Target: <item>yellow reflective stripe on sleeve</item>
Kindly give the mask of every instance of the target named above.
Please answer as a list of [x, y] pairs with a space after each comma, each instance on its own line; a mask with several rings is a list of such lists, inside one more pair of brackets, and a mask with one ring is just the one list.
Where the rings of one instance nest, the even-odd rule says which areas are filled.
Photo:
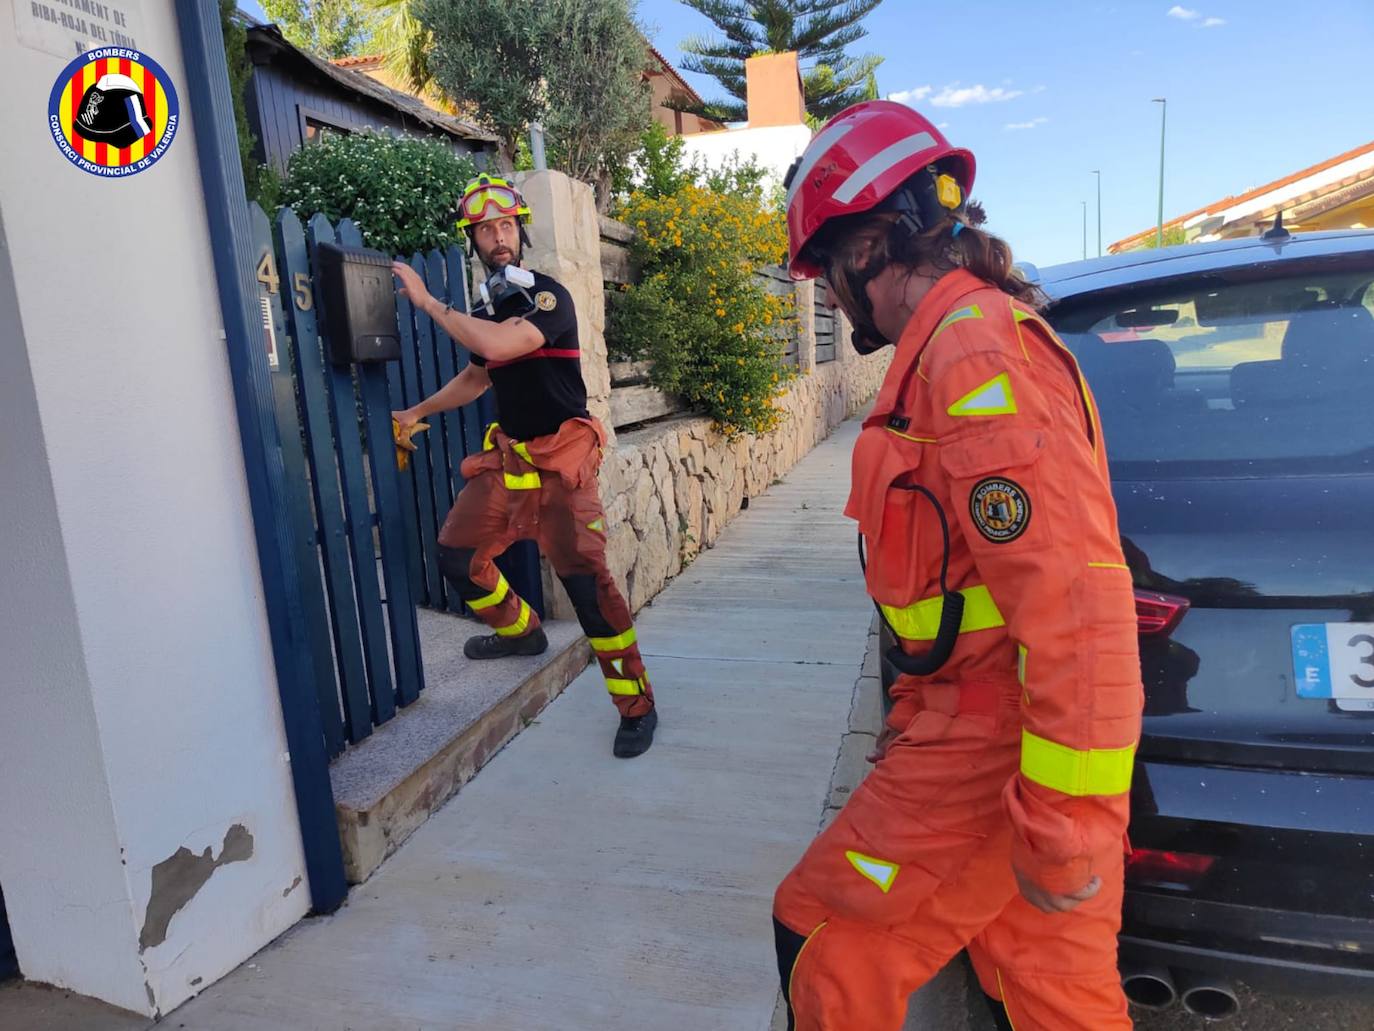
[[1021, 772], [1027, 779], [1070, 796], [1110, 796], [1123, 794], [1130, 789], [1136, 745], [1115, 749], [1076, 750], [1041, 737], [1023, 729]]
[[469, 602], [469, 607], [476, 611], [480, 611], [500, 604], [508, 594], [510, 587], [504, 576], [498, 573], [498, 584], [492, 592], [474, 601]]
[[1009, 303], [1014, 319], [1019, 345], [1027, 362], [1032, 362], [1020, 325], [1024, 321], [1032, 319], [1036, 317], [1030, 313], [1016, 307], [1015, 302], [1009, 299]]
[[[882, 611], [895, 632], [904, 639], [916, 641], [928, 641], [936, 639], [943, 607], [943, 597], [937, 596], [903, 607], [881, 605]], [[987, 588], [981, 584], [958, 592], [964, 597], [965, 605], [959, 633], [966, 633], [1005, 626], [1005, 620]]]
[[589, 642], [594, 651], [603, 653], [623, 650], [637, 643], [636, 630], [632, 627], [623, 633], [613, 637], [597, 638], [589, 638]]
[[931, 335], [932, 339], [946, 328], [957, 322], [968, 319], [982, 319], [983, 315], [980, 308], [976, 305], [972, 305], [953, 312], [946, 316], [937, 326]]
[[1014, 414], [1018, 411], [1013, 393], [1009, 375], [1002, 373], [966, 394], [947, 409], [950, 416], [989, 416]]
[[609, 692], [614, 695], [634, 696], [643, 694], [643, 687], [642, 678], [632, 679], [606, 678], [607, 687]]
[[1088, 562], [1089, 568], [1115, 569], [1129, 571], [1129, 566], [1121, 563], [1099, 562]]
[[499, 635], [505, 637], [517, 637], [522, 635], [527, 631], [531, 615], [531, 610], [527, 602], [521, 600], [519, 615], [516, 622], [505, 627], [498, 627], [494, 630]]
[[1026, 672], [1028, 653], [1026, 646], [1018, 644], [1017, 669], [1018, 683], [1024, 687], [1026, 680]]
[[494, 432], [499, 428], [499, 423], [493, 422], [488, 427], [484, 435], [483, 450], [488, 451], [494, 449], [495, 445], [493, 439]]
[[[529, 472], [517, 475], [508, 472], [504, 474], [506, 488], [510, 490], [521, 490], [538, 489], [542, 483], [538, 470], [533, 468]], [[526, 442], [513, 442], [513, 449], [520, 457], [524, 461], [533, 467], [533, 463]]]

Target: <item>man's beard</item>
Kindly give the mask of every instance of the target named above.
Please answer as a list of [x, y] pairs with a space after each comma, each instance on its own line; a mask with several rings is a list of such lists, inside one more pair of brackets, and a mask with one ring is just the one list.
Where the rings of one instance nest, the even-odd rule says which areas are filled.
[[479, 256], [489, 271], [493, 272], [507, 265], [519, 265], [522, 257], [522, 248], [511, 249], [502, 247], [482, 256], [479, 251]]

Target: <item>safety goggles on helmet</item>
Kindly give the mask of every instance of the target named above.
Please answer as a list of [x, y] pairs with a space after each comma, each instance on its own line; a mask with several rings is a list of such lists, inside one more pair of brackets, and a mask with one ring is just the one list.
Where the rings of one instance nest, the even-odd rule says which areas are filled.
[[488, 212], [494, 209], [497, 215], [515, 215], [519, 206], [519, 198], [513, 189], [499, 186], [488, 186], [464, 197], [460, 209], [464, 217], [473, 222], [482, 221], [488, 217]]
[[467, 228], [482, 222], [504, 217], [517, 217], [522, 223], [530, 220], [530, 210], [518, 189], [506, 180], [492, 176], [483, 175], [469, 184], [459, 204], [457, 228]]

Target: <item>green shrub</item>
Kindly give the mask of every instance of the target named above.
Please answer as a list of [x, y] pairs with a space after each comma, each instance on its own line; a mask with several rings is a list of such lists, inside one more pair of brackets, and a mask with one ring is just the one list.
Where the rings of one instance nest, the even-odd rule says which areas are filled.
[[454, 214], [466, 183], [475, 175], [475, 165], [440, 141], [364, 132], [345, 135], [326, 132], [322, 138], [303, 147], [291, 157], [282, 191], [282, 203], [295, 209], [303, 219], [321, 212], [334, 222], [347, 217], [358, 224], [365, 244], [397, 255], [445, 247], [462, 239], [454, 224]]
[[771, 294], [755, 275], [756, 268], [779, 263], [785, 254], [786, 234], [778, 213], [764, 209], [756, 195], [713, 192], [689, 182], [675, 192], [658, 196], [636, 191], [617, 213], [637, 231], [631, 246], [632, 259], [641, 272], [640, 283], [626, 287], [611, 311], [611, 333], [617, 358], [652, 359], [651, 381], [662, 390], [680, 395], [712, 417], [720, 430], [730, 437], [743, 433], [765, 433], [777, 427], [782, 414], [776, 401], [793, 371], [782, 363], [786, 341], [795, 328], [790, 299]]

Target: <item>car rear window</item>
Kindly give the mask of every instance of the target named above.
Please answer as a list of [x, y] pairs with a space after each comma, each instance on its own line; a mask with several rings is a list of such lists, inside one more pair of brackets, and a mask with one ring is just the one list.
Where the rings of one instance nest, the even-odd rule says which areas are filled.
[[1109, 455], [1117, 475], [1240, 475], [1267, 470], [1293, 472], [1368, 469], [1374, 456], [1374, 267], [1357, 272], [1321, 273], [1239, 282], [1205, 281], [1112, 296], [1110, 303], [1066, 305], [1049, 313], [1066, 344], [1074, 352], [1098, 402]]

